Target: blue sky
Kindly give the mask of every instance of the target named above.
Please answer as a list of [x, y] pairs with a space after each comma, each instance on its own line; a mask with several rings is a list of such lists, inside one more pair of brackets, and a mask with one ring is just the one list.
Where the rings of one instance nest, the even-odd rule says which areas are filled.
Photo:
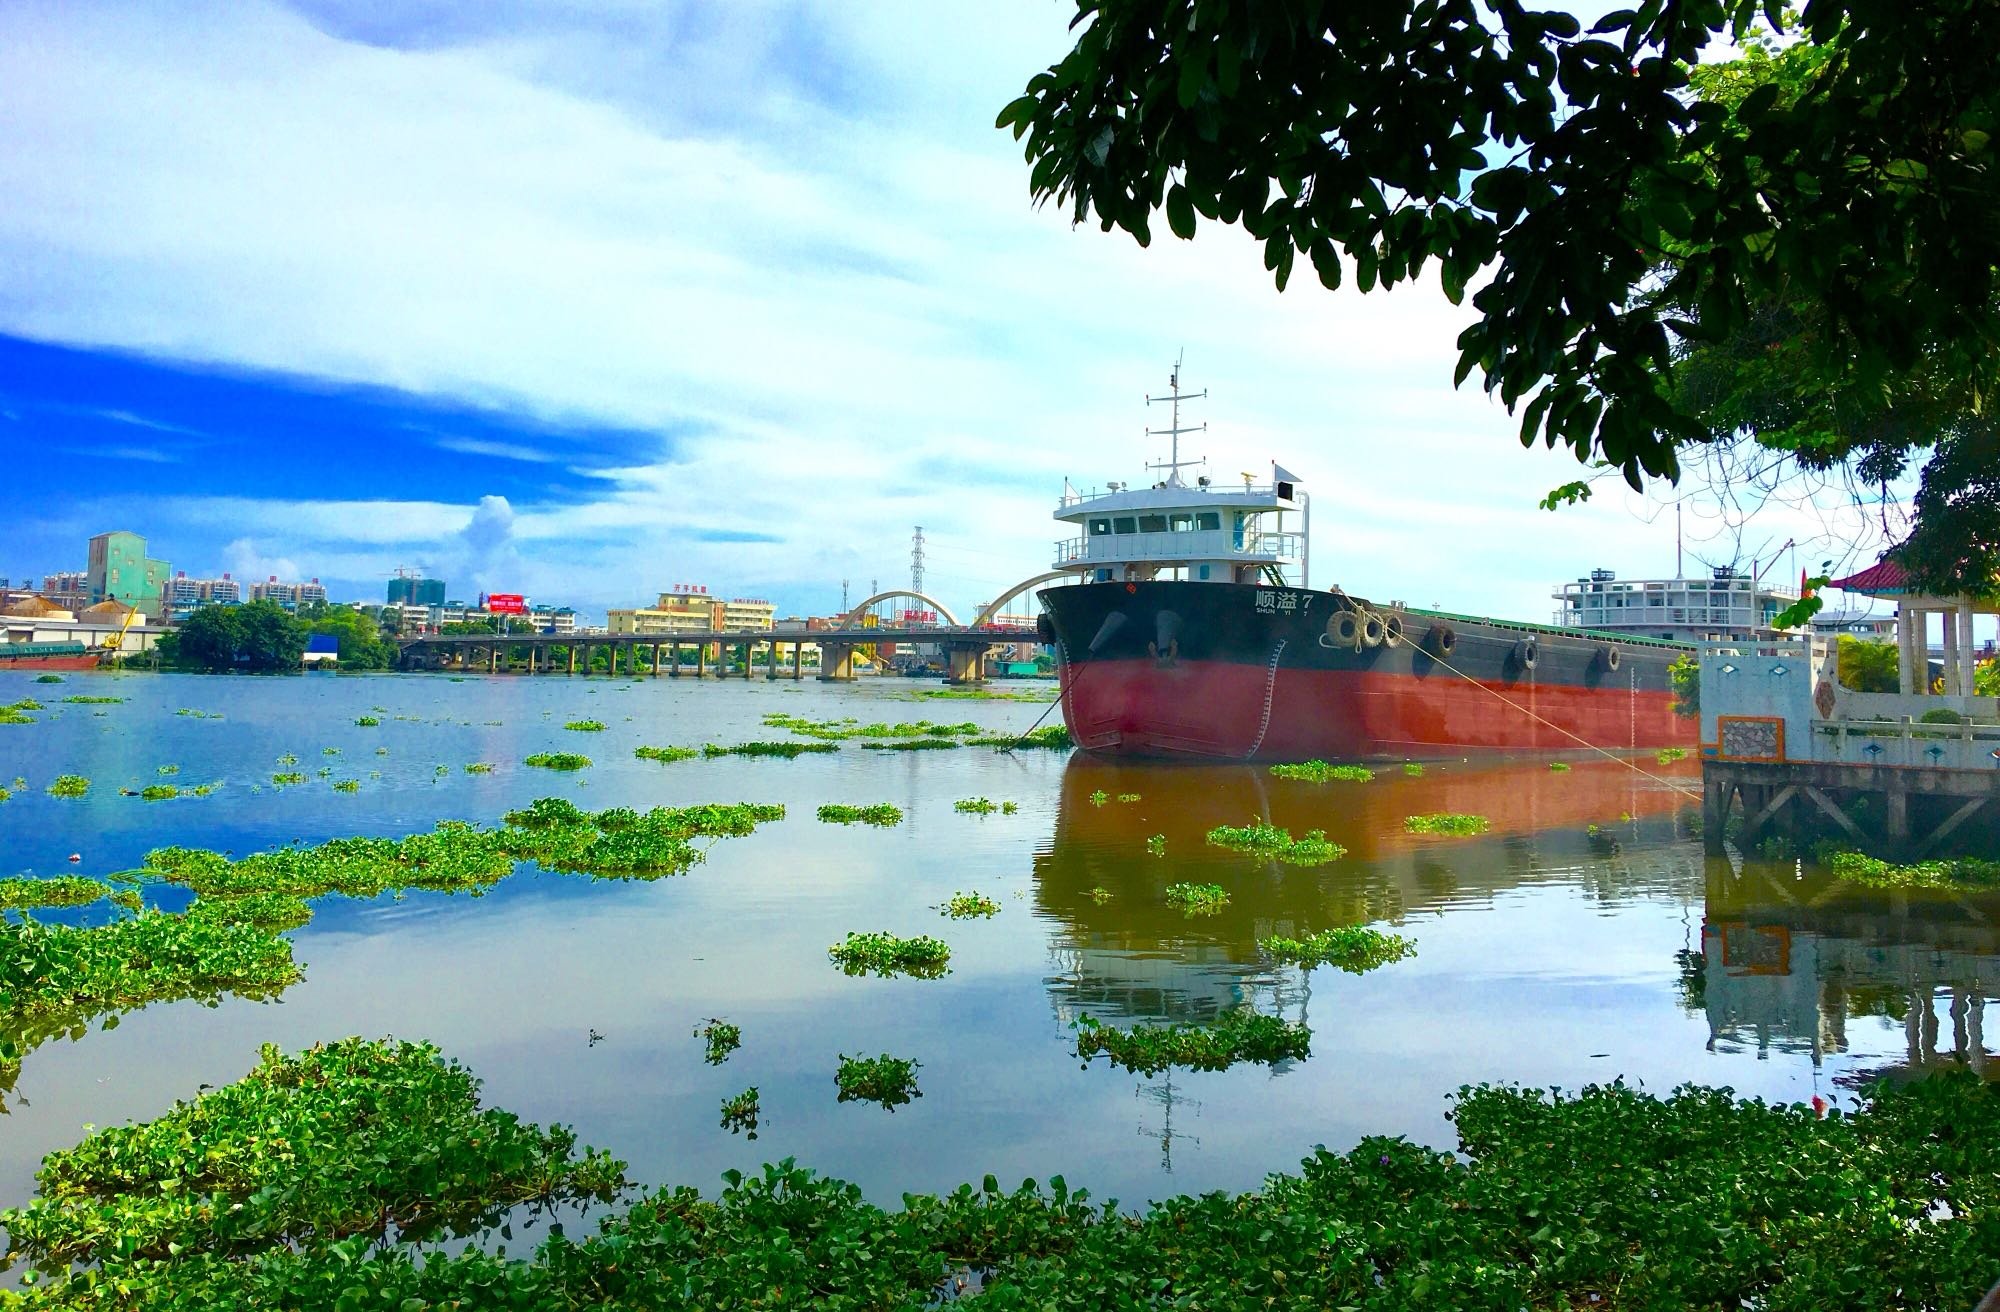
[[[1428, 286], [1382, 295], [1271, 290], [1254, 243], [1217, 227], [1145, 250], [1031, 205], [1019, 149], [991, 120], [1032, 74], [1063, 54], [1071, 8], [1051, 0], [876, 4], [317, 0], [222, 6], [9, 0], [0, 13], [0, 491], [0, 575], [80, 567], [89, 533], [126, 526], [189, 572], [320, 576], [338, 597], [371, 597], [399, 565], [440, 572], [459, 596], [500, 589], [597, 612], [687, 581], [817, 614], [872, 580], [906, 580], [911, 526], [926, 526], [929, 590], [966, 608], [1047, 567], [1060, 488], [1134, 477], [1153, 455], [1143, 401], [1182, 350], [1212, 428], [1194, 445], [1224, 476], [1282, 461], [1314, 491], [1314, 581], [1377, 597], [1540, 618], [1553, 583], [1605, 564], [1627, 575], [1672, 571], [1672, 513], [1613, 486], [1582, 510], [1551, 518], [1534, 503], [1577, 470], [1566, 454], [1521, 451], [1504, 409], [1449, 382], [1465, 314]], [[1686, 515], [1691, 559], [1746, 560], [1785, 540], [1853, 536], [1838, 513], [1807, 505], [1766, 511], [1746, 532], [1696, 503]]]

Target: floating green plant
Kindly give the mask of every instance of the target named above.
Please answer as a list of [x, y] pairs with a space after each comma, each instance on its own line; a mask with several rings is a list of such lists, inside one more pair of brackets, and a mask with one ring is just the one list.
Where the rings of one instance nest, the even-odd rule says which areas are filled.
[[624, 1164], [594, 1149], [575, 1157], [576, 1137], [563, 1126], [544, 1130], [503, 1111], [480, 1108], [476, 1078], [427, 1044], [345, 1039], [287, 1057], [270, 1045], [246, 1078], [181, 1104], [149, 1123], [93, 1131], [78, 1147], [48, 1155], [39, 1174], [42, 1197], [5, 1215], [13, 1245], [45, 1272], [88, 1261], [222, 1260], [258, 1252], [355, 1238], [404, 1243], [476, 1233], [521, 1204], [590, 1199], [608, 1203], [625, 1185]]
[[639, 759], [651, 760], [664, 763], [669, 763], [693, 758], [702, 754], [698, 749], [675, 746], [642, 746], [634, 748], [634, 756]]
[[925, 720], [899, 723], [863, 723], [850, 718], [835, 720], [815, 720], [783, 713], [771, 713], [762, 718], [767, 727], [783, 728], [800, 735], [825, 740], [864, 739], [889, 740], [943, 740], [982, 733], [981, 726], [971, 722], [948, 724]]
[[1331, 780], [1367, 782], [1374, 778], [1374, 771], [1358, 765], [1334, 765], [1316, 759], [1300, 763], [1271, 765], [1268, 770], [1276, 778], [1323, 783]]
[[342, 779], [334, 782], [331, 786], [333, 791], [350, 794], [358, 792], [359, 788], [359, 781], [354, 779]]
[[91, 782], [87, 777], [70, 774], [64, 774], [57, 777], [46, 790], [50, 795], [68, 798], [82, 797], [87, 794], [91, 786]]
[[1065, 725], [1056, 722], [1020, 735], [1000, 733], [984, 734], [963, 739], [967, 745], [991, 746], [1003, 750], [1011, 750], [1019, 748], [1059, 750], [1069, 749], [1074, 746], [1074, 739]]
[[744, 1133], [749, 1140], [756, 1140], [761, 1113], [758, 1088], [753, 1086], [724, 1100], [721, 1105], [721, 1126], [735, 1133]]
[[1462, 836], [1475, 835], [1486, 831], [1491, 823], [1485, 816], [1456, 813], [1433, 813], [1407, 817], [1403, 824], [1409, 833]]
[[829, 957], [848, 975], [872, 974], [883, 977], [906, 975], [922, 978], [937, 978], [947, 973], [950, 949], [944, 942], [928, 936], [901, 937], [887, 932], [849, 933], [844, 941], [829, 948]]
[[1089, 1015], [1080, 1016], [1073, 1026], [1077, 1033], [1076, 1054], [1085, 1064], [1101, 1052], [1113, 1065], [1149, 1077], [1173, 1067], [1202, 1071], [1219, 1071], [1244, 1062], [1270, 1065], [1282, 1060], [1302, 1060], [1309, 1056], [1311, 1031], [1306, 1025], [1246, 1010], [1227, 1012], [1211, 1024], [1136, 1025], [1125, 1030], [1105, 1025]]
[[1656, 754], [1656, 760], [1661, 764], [1670, 764], [1685, 758], [1689, 755], [1689, 749], [1682, 747], [1668, 747], [1659, 750]]
[[167, 764], [156, 767], [156, 773], [163, 776], [170, 776], [178, 774], [181, 768], [178, 764]]
[[860, 823], [883, 827], [899, 825], [905, 816], [901, 809], [892, 804], [881, 803], [863, 806], [839, 804], [823, 804], [817, 810], [818, 819], [824, 822], [845, 824]]
[[255, 893], [238, 896], [197, 899], [187, 910], [186, 915], [221, 923], [249, 925], [275, 933], [297, 928], [311, 921], [313, 912], [304, 899], [284, 893]]
[[1087, 799], [1092, 806], [1101, 807], [1108, 803], [1110, 796], [1106, 791], [1099, 789], [1093, 791]]
[[863, 1101], [876, 1103], [892, 1113], [897, 1106], [905, 1105], [923, 1095], [917, 1087], [916, 1072], [921, 1064], [913, 1060], [894, 1057], [886, 1053], [870, 1058], [841, 1054], [836, 1076], [838, 1102]]
[[741, 1030], [739, 1026], [720, 1019], [712, 1018], [694, 1030], [695, 1036], [703, 1039], [705, 1043], [704, 1061], [712, 1065], [719, 1065], [741, 1046]]
[[282, 766], [292, 766], [298, 764], [298, 757], [294, 754], [290, 753], [286, 753], [276, 758], [275, 763]]
[[181, 795], [181, 790], [177, 786], [162, 784], [154, 784], [140, 790], [139, 794], [143, 800], [149, 801], [166, 800], [177, 798]]
[[588, 757], [571, 753], [537, 753], [524, 758], [524, 764], [533, 767], [562, 771], [573, 771], [591, 767], [592, 762]]
[[108, 885], [98, 880], [74, 876], [55, 876], [46, 878], [18, 877], [0, 879], [0, 908], [15, 910], [82, 906], [107, 897], [112, 891]]
[[1571, 771], [1572, 768], [1570, 764], [1560, 761], [1552, 761], [1548, 763], [1548, 769], [1552, 772], [1558, 773]]
[[464, 764], [463, 769], [466, 774], [481, 775], [492, 773], [494, 766], [490, 763], [478, 762]]
[[605, 730], [606, 726], [603, 722], [596, 720], [575, 720], [564, 724], [563, 728], [570, 731], [589, 732], [597, 732]]
[[272, 784], [282, 787], [301, 784], [305, 782], [306, 776], [303, 772], [291, 771], [275, 773], [271, 779]]
[[1407, 762], [1402, 765], [1402, 771], [1406, 776], [1415, 777], [1422, 777], [1425, 773], [1425, 767], [1422, 763]]
[[1101, 886], [1097, 886], [1087, 891], [1086, 895], [1099, 905], [1103, 904], [1111, 900], [1114, 895], [1111, 891]]
[[988, 815], [1002, 811], [1002, 805], [984, 797], [961, 799], [954, 802], [954, 810], [963, 813]]
[[1003, 909], [998, 901], [976, 892], [972, 893], [955, 893], [940, 907], [942, 914], [953, 919], [964, 919], [995, 916]]
[[1135, 803], [1142, 800], [1142, 795], [1137, 793], [1122, 793], [1117, 795], [1117, 801], [1124, 804]]
[[1365, 926], [1349, 926], [1325, 930], [1300, 940], [1274, 936], [1259, 941], [1263, 951], [1278, 961], [1310, 968], [1320, 965], [1332, 965], [1350, 973], [1360, 974], [1415, 954], [1415, 944], [1406, 938]]
[[1146, 849], [1149, 854], [1158, 857], [1164, 857], [1166, 853], [1167, 842], [1165, 834], [1155, 834], [1146, 839]]
[[1176, 883], [1168, 886], [1165, 891], [1165, 899], [1169, 904], [1181, 908], [1188, 916], [1216, 914], [1229, 902], [1229, 895], [1220, 885], [1195, 883]]
[[65, 682], [63, 676], [52, 673], [44, 673], [36, 677], [35, 682], [39, 684], [59, 684]]
[[364, 715], [357, 718], [354, 722], [357, 727], [377, 727], [381, 724], [381, 720], [377, 717], [372, 715]]
[[1906, 864], [1895, 864], [1852, 851], [1822, 849], [1815, 855], [1834, 873], [1855, 883], [1878, 888], [1989, 888], [2000, 884], [2000, 862], [1969, 857], [1935, 860]]
[[224, 718], [221, 712], [209, 712], [192, 708], [183, 707], [176, 710], [175, 714], [179, 716], [198, 719], [220, 719]]
[[957, 749], [961, 745], [958, 741], [942, 738], [913, 738], [882, 741], [865, 741], [861, 744], [864, 749], [904, 751]]
[[98, 705], [121, 704], [125, 702], [126, 698], [111, 696], [72, 695], [62, 698], [63, 702], [69, 704]]
[[700, 750], [704, 759], [728, 756], [765, 757], [792, 759], [802, 755], [838, 751], [838, 744], [825, 742], [754, 741], [732, 745], [705, 744]]
[[1291, 864], [1309, 866], [1328, 863], [1346, 854], [1344, 847], [1327, 839], [1321, 830], [1310, 831], [1296, 839], [1284, 828], [1253, 820], [1245, 826], [1218, 826], [1207, 833], [1206, 840], [1211, 845], [1267, 856]]

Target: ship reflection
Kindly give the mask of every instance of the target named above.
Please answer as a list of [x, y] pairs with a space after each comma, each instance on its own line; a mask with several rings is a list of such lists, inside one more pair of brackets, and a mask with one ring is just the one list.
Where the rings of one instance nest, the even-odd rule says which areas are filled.
[[[1305, 974], [1264, 961], [1256, 943], [1272, 935], [1300, 936], [1347, 924], [1399, 925], [1411, 915], [1486, 903], [1510, 889], [1537, 882], [1570, 882], [1605, 902], [1636, 896], [1694, 899], [1700, 888], [1700, 859], [1689, 844], [1690, 800], [1682, 791], [1609, 760], [1553, 773], [1543, 761], [1430, 767], [1419, 777], [1388, 769], [1366, 784], [1275, 780], [1265, 768], [1110, 761], [1078, 756], [1065, 769], [1054, 837], [1036, 859], [1035, 909], [1058, 926], [1046, 988], [1064, 1024], [1084, 1012], [1105, 1020], [1203, 1022], [1242, 1006], [1305, 1020], [1311, 995]], [[1255, 819], [1303, 833], [1317, 828], [1348, 849], [1346, 857], [1323, 867], [1301, 868], [1208, 846], [1208, 829]], [[1406, 833], [1404, 817], [1443, 810], [1485, 815], [1493, 828], [1480, 838], [1442, 841]], [[1177, 882], [1218, 883], [1231, 900], [1216, 916], [1189, 918], [1164, 901], [1165, 886]], [[1149, 854], [1147, 839], [1164, 835], [1165, 855]]]
[[1706, 914], [1699, 949], [1681, 954], [1685, 1006], [1707, 1014], [1711, 1048], [1768, 1055], [1771, 1051], [1809, 1054], [1816, 1067], [1828, 1056], [1879, 1045], [1852, 1037], [1860, 1022], [1872, 1021], [1882, 1030], [1902, 1029], [1901, 1057], [1864, 1058], [1837, 1081], [1848, 1086], [1881, 1077], [1908, 1078], [1960, 1062], [1983, 1075], [2000, 1075], [2000, 1060], [1985, 1047], [1984, 1009], [2000, 995], [2000, 892], [1887, 892], [1851, 885], [1827, 872], [1787, 864], [1748, 863], [1739, 872], [1720, 856], [1709, 861], [1706, 874]]

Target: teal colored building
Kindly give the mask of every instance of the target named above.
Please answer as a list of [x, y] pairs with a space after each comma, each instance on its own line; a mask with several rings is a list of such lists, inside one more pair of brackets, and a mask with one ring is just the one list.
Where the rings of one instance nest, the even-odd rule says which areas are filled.
[[150, 615], [157, 615], [162, 609], [161, 597], [171, 577], [170, 563], [146, 556], [146, 540], [140, 535], [126, 531], [113, 531], [92, 537], [89, 541], [86, 587], [91, 604], [109, 600], [135, 607]]

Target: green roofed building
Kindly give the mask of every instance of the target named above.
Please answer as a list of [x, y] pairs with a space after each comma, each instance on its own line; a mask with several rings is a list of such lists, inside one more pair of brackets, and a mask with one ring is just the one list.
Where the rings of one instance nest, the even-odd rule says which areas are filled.
[[141, 535], [125, 531], [113, 531], [90, 538], [86, 582], [90, 603], [113, 600], [155, 616], [161, 611], [161, 598], [171, 576], [170, 563], [146, 556], [146, 541]]

